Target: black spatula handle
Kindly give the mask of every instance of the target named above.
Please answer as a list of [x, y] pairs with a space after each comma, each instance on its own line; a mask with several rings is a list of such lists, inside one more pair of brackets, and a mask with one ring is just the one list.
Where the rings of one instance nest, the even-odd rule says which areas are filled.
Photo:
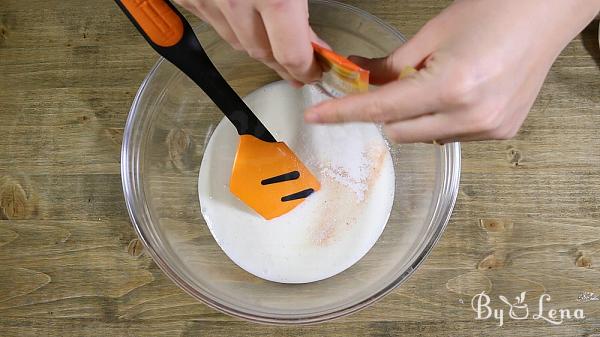
[[240, 135], [251, 135], [268, 142], [275, 142], [276, 140], [250, 109], [224, 79], [205, 52], [188, 22], [172, 3], [166, 0], [115, 0], [119, 6], [148, 42], [158, 53], [177, 67], [198, 85], [210, 98], [233, 124]]

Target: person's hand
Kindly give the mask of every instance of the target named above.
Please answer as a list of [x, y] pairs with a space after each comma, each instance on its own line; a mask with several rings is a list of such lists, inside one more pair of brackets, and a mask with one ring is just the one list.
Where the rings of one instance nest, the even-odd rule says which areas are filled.
[[[355, 62], [371, 71], [371, 81], [375, 84], [385, 84], [371, 92], [328, 101], [307, 110], [305, 117], [307, 122], [332, 123], [359, 121], [383, 123], [385, 132], [394, 142], [441, 142], [512, 138], [517, 132], [533, 104], [552, 64], [564, 46], [594, 18], [600, 8], [600, 0], [458, 0], [424, 26], [412, 39], [386, 58], [376, 59], [350, 58]], [[404, 79], [398, 79], [399, 72], [408, 65], [421, 70]]]
[[222, 38], [231, 44], [235, 49], [244, 50], [252, 57], [261, 61], [274, 70], [283, 78], [298, 86], [304, 83], [309, 83], [319, 79], [321, 75], [321, 70], [315, 60], [311, 43], [320, 41], [310, 27], [308, 21], [308, 7], [307, 0], [174, 0], [179, 4], [212, 26]]

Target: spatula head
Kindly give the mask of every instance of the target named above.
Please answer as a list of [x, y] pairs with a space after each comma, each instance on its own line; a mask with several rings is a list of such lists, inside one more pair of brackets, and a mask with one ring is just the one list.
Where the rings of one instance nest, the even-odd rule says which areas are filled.
[[266, 142], [250, 135], [241, 135], [239, 144], [233, 166], [230, 182], [230, 191], [246, 204], [266, 219], [271, 219], [287, 213], [300, 204], [309, 195], [320, 188], [319, 182], [285, 143], [279, 142]]

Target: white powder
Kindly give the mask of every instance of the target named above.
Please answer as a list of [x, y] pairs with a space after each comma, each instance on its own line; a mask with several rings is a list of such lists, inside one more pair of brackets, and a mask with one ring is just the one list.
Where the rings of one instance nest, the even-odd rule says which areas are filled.
[[[383, 145], [380, 136], [373, 133], [371, 129], [364, 133], [365, 125], [357, 124], [344, 124], [346, 125], [310, 126], [304, 128], [301, 137], [301, 142], [308, 145], [300, 149], [300, 155], [302, 159], [307, 161], [309, 166], [318, 168], [323, 176], [330, 178], [349, 188], [356, 193], [358, 201], [363, 201], [368, 187], [368, 178], [372, 173], [370, 169], [372, 164], [369, 154], [377, 144]], [[304, 89], [303, 95], [304, 109], [330, 98], [316, 87], [309, 86]], [[341, 146], [328, 146], [331, 144], [344, 144]], [[315, 140], [320, 144], [315, 144]]]
[[308, 106], [328, 98], [317, 89], [309, 87], [297, 91], [283, 81], [259, 89], [245, 98], [246, 102], [272, 132], [278, 140], [286, 142], [321, 183], [321, 188], [289, 213], [269, 221], [264, 220], [231, 194], [227, 185], [239, 137], [226, 119], [218, 125], [209, 142], [201, 166], [199, 180], [199, 195], [203, 214], [211, 232], [222, 249], [236, 264], [254, 275], [269, 280], [288, 283], [301, 283], [315, 281], [335, 275], [357, 262], [374, 245], [384, 228], [393, 205], [394, 181], [393, 165], [387, 145], [376, 126], [369, 124], [350, 124], [326, 126], [304, 124], [302, 113]]

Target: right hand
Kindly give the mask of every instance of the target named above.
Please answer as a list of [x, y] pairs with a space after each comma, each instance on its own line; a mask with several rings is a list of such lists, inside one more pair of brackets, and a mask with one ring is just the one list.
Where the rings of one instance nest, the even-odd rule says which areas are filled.
[[283, 78], [298, 86], [318, 80], [321, 75], [321, 70], [314, 57], [311, 42], [322, 43], [310, 27], [308, 21], [308, 4], [306, 0], [173, 0], [212, 26], [220, 36], [238, 50], [244, 50], [252, 57], [261, 61], [274, 70]]
[[[457, 0], [429, 22], [409, 41], [387, 57], [374, 59], [352, 58], [354, 62], [371, 71], [371, 83], [382, 86], [369, 92], [326, 101], [308, 110], [305, 117], [307, 121], [318, 123], [373, 122], [384, 124], [383, 129], [390, 139], [398, 143], [427, 142], [435, 140], [439, 143], [495, 139], [508, 139], [515, 136], [531, 108], [554, 61], [561, 51], [592, 19], [600, 9], [600, 0], [526, 0]], [[418, 72], [403, 80], [398, 79], [404, 66], [420, 68]]]

